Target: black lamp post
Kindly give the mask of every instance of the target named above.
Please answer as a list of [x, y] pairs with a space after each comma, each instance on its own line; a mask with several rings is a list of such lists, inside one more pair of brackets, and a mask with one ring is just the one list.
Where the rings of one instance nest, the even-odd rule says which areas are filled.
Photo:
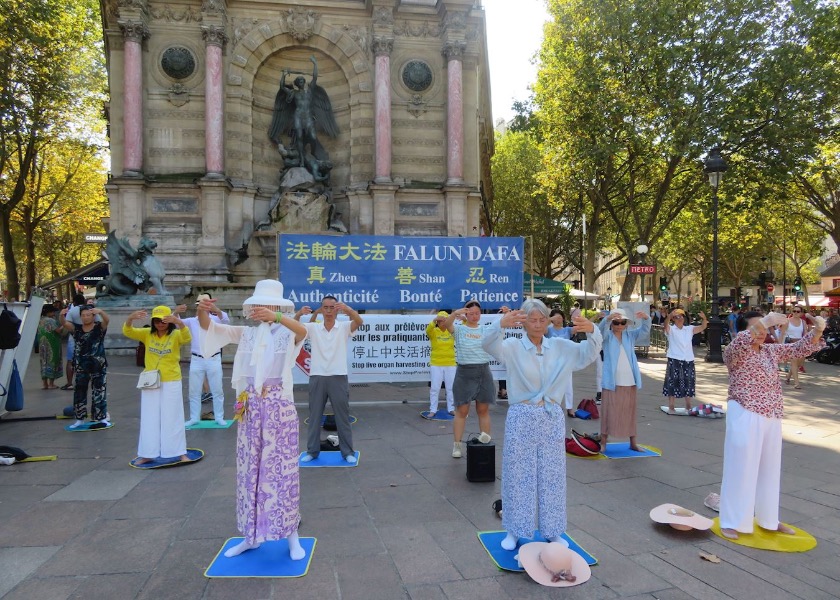
[[[637, 246], [636, 250], [640, 257], [640, 264], [645, 266], [645, 256], [648, 252], [649, 249], [647, 245], [642, 243]], [[640, 273], [640, 301], [644, 303], [644, 273]]]
[[607, 310], [611, 310], [612, 292], [612, 290], [611, 286], [607, 288]]
[[708, 352], [705, 358], [707, 362], [723, 363], [721, 343], [723, 324], [719, 316], [718, 251], [718, 190], [723, 174], [728, 168], [726, 162], [720, 153], [720, 148], [716, 147], [711, 149], [704, 163], [704, 171], [707, 175], [712, 189], [713, 228], [712, 267], [712, 296], [711, 317], [708, 327]]

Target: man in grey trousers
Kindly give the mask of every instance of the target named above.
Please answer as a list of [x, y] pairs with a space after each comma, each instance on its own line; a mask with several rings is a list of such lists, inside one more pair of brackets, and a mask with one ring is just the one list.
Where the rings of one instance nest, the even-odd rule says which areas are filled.
[[[347, 363], [348, 341], [363, 322], [359, 313], [337, 300], [334, 296], [327, 295], [323, 298], [321, 306], [314, 314], [309, 306], [303, 306], [294, 317], [299, 320], [303, 314], [312, 314], [310, 322], [304, 323], [310, 343], [309, 418], [307, 441], [307, 451], [301, 458], [301, 462], [308, 462], [318, 457], [320, 450], [320, 428], [327, 399], [329, 399], [335, 415], [340, 450], [345, 461], [353, 465], [356, 461], [352, 443], [349, 407], [349, 389]], [[350, 321], [337, 320], [338, 313], [345, 313]], [[323, 322], [314, 322], [314, 316], [320, 312], [323, 316]]]

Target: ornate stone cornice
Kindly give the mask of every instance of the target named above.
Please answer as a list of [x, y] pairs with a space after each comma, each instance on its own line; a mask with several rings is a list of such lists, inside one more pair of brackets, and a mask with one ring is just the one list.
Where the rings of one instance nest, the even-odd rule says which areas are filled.
[[372, 48], [375, 56], [390, 55], [393, 50], [394, 40], [393, 38], [376, 36], [373, 40]]
[[317, 22], [320, 18], [319, 14], [311, 10], [303, 10], [299, 8], [294, 8], [288, 10], [285, 16], [285, 24], [290, 35], [299, 42], [304, 42], [312, 36]]
[[466, 42], [462, 41], [451, 41], [444, 44], [442, 51], [444, 57], [448, 60], [462, 60], [466, 46]]
[[118, 0], [117, 3], [118, 8], [139, 9], [143, 11], [147, 11], [148, 7], [146, 0]]
[[466, 27], [466, 20], [467, 16], [465, 12], [449, 12], [445, 17], [443, 26], [445, 30], [464, 30]]
[[119, 24], [121, 30], [126, 41], [132, 41], [140, 43], [145, 39], [150, 38], [150, 33], [146, 23], [139, 21], [120, 21]]
[[166, 5], [158, 8], [151, 8], [149, 13], [154, 20], [162, 20], [168, 22], [179, 22], [183, 23], [198, 22], [202, 22], [202, 14], [190, 7], [186, 7], [182, 10], [178, 11], [172, 9], [169, 5]]
[[203, 38], [207, 46], [216, 46], [224, 48], [228, 40], [224, 27], [203, 25], [201, 28]]

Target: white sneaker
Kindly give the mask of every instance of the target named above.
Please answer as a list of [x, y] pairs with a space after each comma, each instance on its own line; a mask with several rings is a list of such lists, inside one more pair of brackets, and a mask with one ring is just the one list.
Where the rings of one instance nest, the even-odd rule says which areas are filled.
[[305, 463], [307, 462], [311, 462], [315, 457], [308, 453], [304, 453], [300, 458], [300, 461]]
[[356, 456], [352, 454], [344, 457], [344, 460], [349, 464], [356, 464], [357, 462]]
[[461, 458], [462, 456], [461, 446], [461, 442], [454, 442], [452, 454], [453, 459], [454, 458]]
[[227, 421], [224, 419], [219, 418], [215, 419], [216, 424], [220, 426], [225, 427], [227, 426]]
[[712, 510], [716, 512], [720, 512], [720, 497], [717, 493], [711, 492], [704, 500], [704, 505]]
[[0, 456], [0, 465], [10, 466], [11, 465], [15, 463], [15, 458], [13, 457]]
[[197, 424], [200, 421], [196, 419], [190, 419], [186, 421], [185, 422], [185, 427], [190, 427]]
[[481, 434], [477, 438], [480, 443], [485, 444], [489, 443], [491, 440], [491, 436], [485, 432], [481, 432]]

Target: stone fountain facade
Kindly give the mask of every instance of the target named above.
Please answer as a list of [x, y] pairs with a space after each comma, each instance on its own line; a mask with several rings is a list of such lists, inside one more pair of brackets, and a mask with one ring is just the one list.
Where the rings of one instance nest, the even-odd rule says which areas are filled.
[[[111, 98], [108, 108], [113, 175], [106, 186], [111, 209], [109, 228], [135, 243], [144, 235], [158, 242], [157, 256], [166, 269], [168, 286], [180, 297], [215, 288], [223, 294], [251, 288], [256, 280], [277, 276], [276, 234], [331, 231], [358, 234], [456, 236], [479, 236], [482, 195], [489, 201], [493, 134], [483, 9], [476, 0], [303, 0], [286, 2], [205, 0], [103, 0], [102, 5]], [[267, 134], [282, 69], [311, 70], [310, 57], [317, 58], [320, 85], [328, 92], [341, 134], [323, 141], [333, 165], [325, 190], [280, 187], [283, 159]]]

